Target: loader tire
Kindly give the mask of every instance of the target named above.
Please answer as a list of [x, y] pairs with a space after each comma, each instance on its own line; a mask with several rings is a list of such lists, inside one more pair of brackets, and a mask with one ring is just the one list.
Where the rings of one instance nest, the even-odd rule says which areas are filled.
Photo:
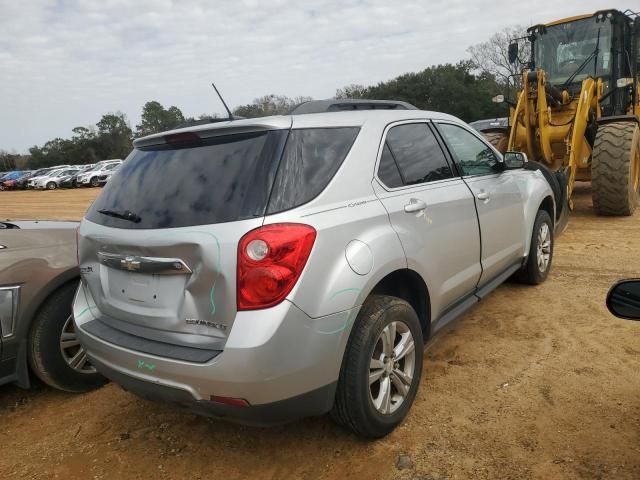
[[599, 127], [595, 139], [592, 157], [592, 194], [593, 206], [598, 214], [616, 216], [628, 216], [633, 214], [637, 204], [640, 173], [640, 129], [636, 122], [610, 122]]
[[482, 132], [483, 136], [501, 153], [505, 153], [507, 151], [508, 143], [508, 137], [506, 133], [502, 132]]

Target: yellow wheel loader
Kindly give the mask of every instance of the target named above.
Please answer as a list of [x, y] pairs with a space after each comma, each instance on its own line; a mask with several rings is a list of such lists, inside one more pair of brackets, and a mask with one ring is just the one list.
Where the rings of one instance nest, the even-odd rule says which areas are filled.
[[[520, 63], [524, 68], [515, 101], [509, 101], [510, 111], [508, 126], [502, 129], [489, 129], [482, 133], [501, 151], [524, 151], [529, 158], [546, 166], [560, 178], [564, 196], [572, 209], [571, 195], [576, 181], [591, 181], [593, 206], [600, 215], [630, 215], [635, 211], [639, 191], [640, 167], [640, 15], [631, 11], [605, 10], [592, 14], [569, 18], [529, 28], [527, 39], [531, 48], [531, 56], [525, 61], [520, 60], [517, 41], [509, 45], [508, 56], [511, 64]], [[493, 101], [504, 102], [504, 96], [498, 94]]]

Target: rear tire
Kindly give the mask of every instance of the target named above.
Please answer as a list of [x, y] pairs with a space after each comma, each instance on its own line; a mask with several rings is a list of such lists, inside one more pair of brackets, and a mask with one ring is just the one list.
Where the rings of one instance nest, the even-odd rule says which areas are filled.
[[592, 194], [593, 206], [597, 213], [602, 215], [625, 216], [632, 215], [635, 210], [638, 199], [638, 191], [640, 175], [640, 129], [635, 122], [610, 122], [599, 127], [595, 139], [592, 157]]
[[[66, 355], [69, 351], [69, 342], [74, 342], [73, 325], [68, 323], [72, 312], [71, 305], [78, 283], [72, 282], [54, 292], [45, 302], [37, 313], [30, 330], [28, 351], [30, 367], [37, 377], [48, 385], [58, 389], [70, 392], [85, 392], [100, 387], [106, 383], [106, 379], [99, 374], [83, 360], [84, 348], [78, 344], [71, 347], [75, 349], [72, 353], [78, 363], [77, 369], [72, 368], [66, 359]], [[64, 354], [62, 340], [66, 349]]]
[[334, 420], [359, 435], [371, 438], [382, 438], [396, 428], [406, 416], [414, 400], [421, 377], [423, 361], [423, 340], [420, 322], [413, 308], [405, 301], [392, 296], [372, 295], [366, 301], [359, 313], [350, 336], [343, 359], [334, 406], [330, 414]]
[[506, 133], [502, 132], [482, 132], [483, 136], [501, 153], [506, 153], [508, 146], [508, 137]]
[[521, 270], [516, 274], [516, 279], [522, 283], [533, 285], [537, 285], [545, 281], [551, 268], [553, 256], [554, 240], [554, 234], [553, 223], [548, 213], [543, 210], [539, 210], [536, 215], [532, 235], [529, 253], [525, 264]]

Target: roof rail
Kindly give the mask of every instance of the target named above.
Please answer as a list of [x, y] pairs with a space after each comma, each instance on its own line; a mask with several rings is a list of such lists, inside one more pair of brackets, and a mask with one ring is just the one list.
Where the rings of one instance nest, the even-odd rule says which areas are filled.
[[417, 110], [416, 107], [406, 102], [390, 100], [371, 100], [349, 99], [331, 99], [327, 100], [313, 100], [302, 103], [292, 108], [288, 113], [292, 115], [333, 112], [363, 110]]

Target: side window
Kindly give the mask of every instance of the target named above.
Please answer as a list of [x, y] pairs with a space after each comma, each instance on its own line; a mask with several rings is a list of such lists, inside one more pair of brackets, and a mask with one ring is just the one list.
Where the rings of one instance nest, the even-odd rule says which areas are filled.
[[438, 124], [439, 127], [446, 139], [451, 149], [464, 176], [477, 175], [483, 175], [496, 173], [495, 167], [499, 162], [491, 148], [475, 136], [461, 127], [450, 124]]
[[378, 177], [387, 187], [392, 188], [403, 186], [403, 183], [396, 163], [386, 142], [385, 143], [378, 171]]
[[267, 214], [278, 213], [301, 205], [310, 201], [322, 192], [332, 179], [348, 154], [359, 132], [359, 127], [341, 127], [339, 128], [322, 128], [292, 129], [289, 134], [274, 183], [268, 207]]
[[434, 135], [427, 125], [423, 123], [401, 125], [391, 128], [387, 134], [385, 147], [395, 161], [404, 185], [410, 185], [445, 179], [453, 177], [453, 173]]

